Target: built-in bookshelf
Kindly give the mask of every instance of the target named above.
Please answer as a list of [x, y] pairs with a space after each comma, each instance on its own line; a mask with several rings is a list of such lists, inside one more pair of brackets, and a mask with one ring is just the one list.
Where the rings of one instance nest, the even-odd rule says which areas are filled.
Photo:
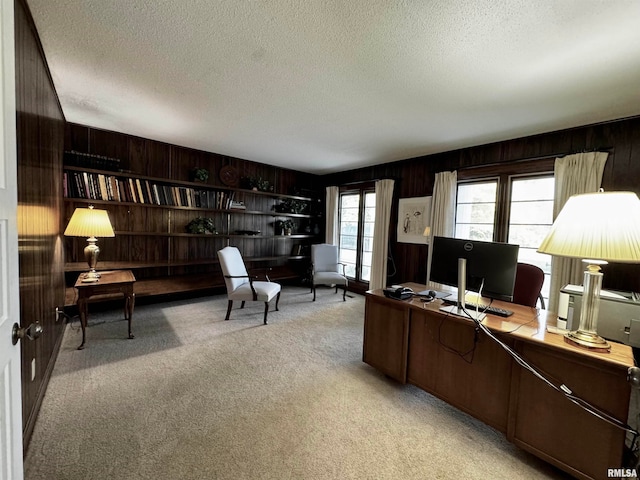
[[231, 209], [235, 192], [216, 189], [177, 185], [156, 179], [150, 179], [141, 177], [123, 176], [100, 172], [75, 169], [69, 169], [64, 172], [64, 198], [125, 202], [161, 206], [172, 206], [211, 209]]
[[[64, 212], [67, 222], [76, 207], [91, 205], [108, 211], [115, 233], [115, 238], [103, 238], [98, 241], [101, 250], [98, 270], [132, 269], [137, 279], [136, 295], [154, 295], [183, 292], [224, 286], [217, 258], [217, 251], [227, 245], [238, 246], [248, 267], [254, 269], [269, 269], [270, 278], [277, 280], [288, 279], [302, 281], [309, 271], [310, 245], [320, 241], [321, 204], [317, 198], [211, 185], [205, 183], [146, 176], [128, 172], [95, 169], [65, 164], [63, 175]], [[76, 238], [66, 238], [67, 305], [75, 302], [72, 285], [80, 272], [88, 268], [83, 258], [84, 240]], [[190, 233], [188, 227], [194, 220], [207, 218], [215, 230], [208, 233]], [[293, 201], [304, 206], [298, 213], [283, 210], [283, 206]], [[285, 219], [295, 224], [290, 234], [278, 227]]]

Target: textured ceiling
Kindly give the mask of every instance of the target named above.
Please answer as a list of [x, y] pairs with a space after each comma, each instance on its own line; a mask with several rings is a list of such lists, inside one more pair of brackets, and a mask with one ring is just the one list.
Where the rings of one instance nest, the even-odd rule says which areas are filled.
[[28, 0], [67, 121], [308, 172], [322, 174], [640, 114], [640, 0], [393, 0]]

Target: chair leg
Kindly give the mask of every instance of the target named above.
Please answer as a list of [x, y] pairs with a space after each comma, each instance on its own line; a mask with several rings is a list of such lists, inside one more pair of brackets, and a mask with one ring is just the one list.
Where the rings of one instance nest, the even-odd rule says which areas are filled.
[[343, 288], [343, 301], [346, 301], [346, 297], [347, 289], [346, 284]]
[[312, 288], [313, 292], [313, 300], [311, 301], [316, 301], [316, 289], [315, 284]]
[[282, 292], [278, 292], [276, 299], [275, 308], [276, 311], [279, 311], [278, 305], [280, 297], [280, 293]]
[[232, 299], [231, 301], [230, 299], [228, 302], [228, 307], [226, 315], [225, 320], [229, 320], [230, 315], [233, 303]]
[[242, 301], [241, 303], [241, 307], [239, 308], [243, 309], [245, 305], [245, 301]]
[[339, 293], [338, 292], [338, 286], [336, 283], [335, 290], [335, 294]]
[[267, 325], [267, 318], [269, 306], [269, 303], [267, 302], [265, 302], [264, 319], [264, 325]]

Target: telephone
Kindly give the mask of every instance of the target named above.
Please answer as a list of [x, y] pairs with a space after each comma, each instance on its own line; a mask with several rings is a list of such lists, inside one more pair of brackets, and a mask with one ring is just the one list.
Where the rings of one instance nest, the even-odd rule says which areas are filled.
[[414, 295], [414, 291], [411, 288], [394, 285], [386, 288], [382, 291], [386, 297], [402, 300], [409, 299]]

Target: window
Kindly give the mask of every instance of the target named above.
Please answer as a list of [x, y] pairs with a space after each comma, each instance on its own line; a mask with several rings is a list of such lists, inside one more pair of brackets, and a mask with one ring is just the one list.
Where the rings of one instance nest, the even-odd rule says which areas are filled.
[[375, 194], [372, 186], [367, 188], [353, 189], [341, 193], [339, 207], [339, 261], [347, 265], [345, 269], [347, 277], [353, 280], [366, 282], [370, 281], [375, 213]]
[[486, 241], [501, 241], [520, 245], [518, 261], [539, 266], [545, 273], [545, 280], [542, 291], [543, 297], [548, 300], [549, 292], [549, 281], [551, 270], [551, 256], [538, 254], [536, 250], [551, 227], [553, 220], [554, 177], [552, 173], [536, 173], [521, 175], [493, 171], [494, 175], [487, 178], [475, 179], [463, 178], [458, 185], [455, 230], [455, 237]]
[[455, 237], [462, 239], [469, 239], [485, 241], [493, 241], [494, 235], [494, 225], [496, 209], [496, 197], [498, 181], [495, 180], [458, 185], [456, 216]]
[[519, 261], [536, 265], [545, 272], [545, 281], [543, 287], [542, 294], [548, 305], [549, 289], [549, 281], [551, 270], [551, 255], [537, 253], [536, 250], [551, 228], [553, 221], [554, 175], [547, 175], [538, 177], [522, 178], [513, 178], [511, 184], [510, 210], [507, 242], [520, 245], [519, 254]]

